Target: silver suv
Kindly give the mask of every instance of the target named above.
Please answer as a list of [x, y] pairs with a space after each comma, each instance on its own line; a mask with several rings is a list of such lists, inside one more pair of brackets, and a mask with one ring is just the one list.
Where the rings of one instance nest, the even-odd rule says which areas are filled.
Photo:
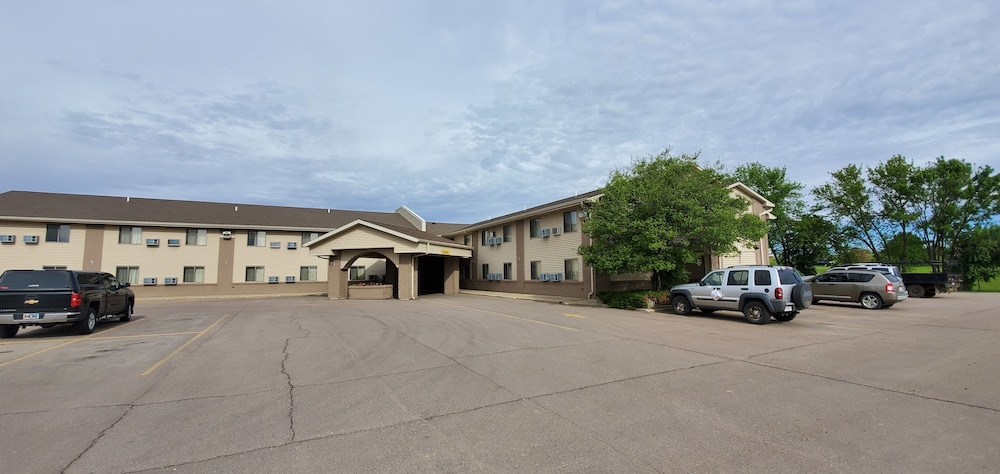
[[729, 310], [742, 312], [748, 322], [756, 324], [765, 324], [772, 318], [784, 322], [793, 320], [800, 311], [809, 307], [813, 297], [811, 289], [798, 272], [792, 267], [763, 265], [732, 266], [713, 271], [696, 283], [677, 285], [670, 290], [671, 305], [677, 314], [686, 315], [697, 309], [704, 313], [709, 314], [717, 310]]

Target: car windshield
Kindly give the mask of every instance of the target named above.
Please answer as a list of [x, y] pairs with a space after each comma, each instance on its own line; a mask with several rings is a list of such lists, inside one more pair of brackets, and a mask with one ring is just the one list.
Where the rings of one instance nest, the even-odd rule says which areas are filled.
[[67, 289], [71, 287], [68, 273], [64, 272], [30, 271], [11, 271], [0, 275], [0, 290], [32, 290], [55, 289]]

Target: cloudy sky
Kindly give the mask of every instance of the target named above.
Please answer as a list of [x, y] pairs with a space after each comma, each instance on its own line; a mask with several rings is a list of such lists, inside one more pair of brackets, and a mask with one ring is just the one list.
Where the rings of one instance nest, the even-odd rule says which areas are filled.
[[702, 161], [733, 167], [750, 161], [787, 169], [791, 179], [811, 188], [827, 181], [830, 173], [850, 163], [879, 163], [898, 153], [921, 165], [942, 155], [1000, 169], [1000, 1], [793, 1], [741, 0], [619, 1], [543, 0], [87, 1], [32, 0], [0, 3], [0, 189], [384, 211], [407, 205], [429, 221], [472, 223], [601, 187], [611, 170], [670, 147], [675, 153], [701, 152]]

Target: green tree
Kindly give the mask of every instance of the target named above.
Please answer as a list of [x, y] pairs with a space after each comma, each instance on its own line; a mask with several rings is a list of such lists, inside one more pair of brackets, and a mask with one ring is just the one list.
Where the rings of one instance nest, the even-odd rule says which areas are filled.
[[987, 225], [1000, 213], [1000, 177], [988, 166], [976, 168], [963, 160], [947, 159], [943, 156], [921, 171], [920, 183], [924, 188], [923, 200], [920, 204], [920, 215], [914, 225], [925, 244], [928, 260], [935, 262], [956, 260], [961, 252], [961, 243], [972, 241], [966, 238], [975, 228]]
[[879, 203], [882, 218], [887, 222], [894, 224], [892, 232], [897, 234], [886, 243], [883, 252], [883, 259], [895, 261], [906, 261], [911, 260], [915, 252], [922, 253], [924, 249], [921, 240], [906, 237], [913, 232], [911, 226], [920, 216], [919, 205], [925, 198], [925, 189], [922, 185], [921, 170], [898, 153], [885, 162], [881, 163], [870, 169], [869, 176], [873, 192]]
[[993, 225], [986, 227], [977, 227], [963, 237], [960, 246], [959, 260], [962, 266], [964, 279], [964, 284], [968, 288], [974, 288], [977, 282], [990, 281], [1000, 275], [1000, 227]]
[[701, 168], [697, 163], [698, 154], [672, 156], [668, 148], [658, 156], [634, 160], [630, 168], [612, 171], [599, 199], [588, 204], [581, 229], [591, 238], [591, 244], [580, 247], [579, 252], [596, 270], [609, 273], [653, 272], [655, 288], [662, 289], [669, 284], [687, 280], [686, 266], [698, 262], [709, 253], [724, 254], [736, 251], [738, 242], [752, 244], [766, 234], [765, 223], [757, 216], [746, 212], [749, 203], [745, 199], [731, 195], [728, 179], [718, 170]]
[[833, 250], [846, 247], [841, 233], [835, 224], [820, 215], [814, 213], [805, 214], [799, 219], [792, 221], [790, 227], [782, 238], [782, 253], [785, 260], [778, 262], [787, 265], [791, 265], [804, 274], [810, 275], [816, 273], [815, 265], [818, 261], [831, 259], [834, 255]]
[[[818, 253], [818, 249], [806, 249], [799, 237], [802, 216], [805, 205], [802, 192], [804, 185], [787, 179], [786, 168], [770, 168], [756, 162], [741, 165], [734, 170], [732, 179], [743, 183], [770, 201], [775, 206], [771, 212], [775, 218], [768, 221], [768, 242], [769, 248], [777, 263], [785, 265], [794, 265], [793, 261], [800, 258], [804, 253]], [[808, 222], [807, 227], [814, 222]]]
[[824, 184], [814, 189], [813, 193], [821, 207], [826, 210], [835, 221], [841, 222], [843, 232], [850, 238], [863, 244], [876, 259], [880, 259], [880, 253], [887, 239], [886, 224], [879, 207], [873, 199], [874, 194], [860, 166], [852, 164], [830, 174], [834, 182]]

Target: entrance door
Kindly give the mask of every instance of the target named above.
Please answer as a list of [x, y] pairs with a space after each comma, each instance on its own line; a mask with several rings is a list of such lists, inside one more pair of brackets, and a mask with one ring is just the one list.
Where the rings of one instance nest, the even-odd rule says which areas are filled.
[[417, 294], [421, 295], [439, 293], [444, 293], [445, 283], [444, 284], [445, 274], [445, 258], [436, 256], [422, 256], [417, 258], [417, 269], [418, 273], [417, 286]]

